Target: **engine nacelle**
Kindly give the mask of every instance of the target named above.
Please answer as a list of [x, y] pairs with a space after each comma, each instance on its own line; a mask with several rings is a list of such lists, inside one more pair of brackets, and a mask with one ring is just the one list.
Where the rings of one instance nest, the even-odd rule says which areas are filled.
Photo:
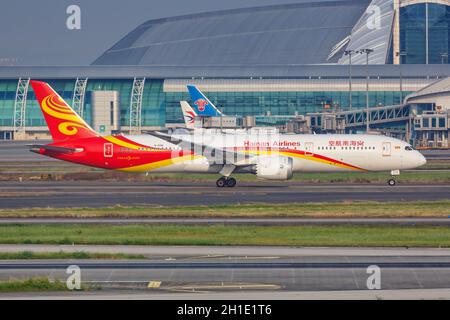
[[274, 157], [268, 157], [260, 158], [256, 164], [256, 176], [259, 178], [269, 180], [290, 180], [293, 176], [293, 159], [289, 157], [272, 156]]

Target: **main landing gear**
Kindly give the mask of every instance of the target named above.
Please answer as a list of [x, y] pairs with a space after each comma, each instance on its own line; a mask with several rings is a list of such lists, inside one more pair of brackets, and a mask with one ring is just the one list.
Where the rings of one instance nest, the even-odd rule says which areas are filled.
[[217, 180], [216, 183], [217, 187], [221, 188], [225, 187], [229, 187], [231, 188], [235, 187], [237, 182], [236, 179], [230, 177], [230, 176], [233, 172], [237, 166], [228, 164], [226, 166], [225, 164], [219, 173], [223, 176]]
[[216, 182], [216, 186], [220, 188], [227, 187], [231, 187], [229, 188], [235, 187], [237, 182], [236, 179], [229, 177], [220, 177]]

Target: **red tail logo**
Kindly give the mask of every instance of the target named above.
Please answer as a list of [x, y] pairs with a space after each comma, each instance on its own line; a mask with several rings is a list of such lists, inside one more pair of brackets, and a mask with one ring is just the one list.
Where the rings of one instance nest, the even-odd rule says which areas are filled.
[[208, 105], [208, 101], [204, 99], [199, 99], [193, 103], [196, 105], [197, 105], [199, 111], [202, 112], [205, 110], [205, 106]]
[[71, 108], [46, 82], [31, 81], [31, 85], [40, 104], [43, 113], [51, 134], [55, 142], [69, 140], [85, 138], [99, 136], [76, 112], [74, 112]]

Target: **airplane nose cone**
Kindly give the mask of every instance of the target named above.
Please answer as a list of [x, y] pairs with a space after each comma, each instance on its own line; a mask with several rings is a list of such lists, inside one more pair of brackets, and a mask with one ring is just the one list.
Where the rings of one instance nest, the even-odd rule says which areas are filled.
[[426, 158], [420, 153], [419, 152], [419, 156], [418, 165], [419, 167], [425, 165], [427, 162]]

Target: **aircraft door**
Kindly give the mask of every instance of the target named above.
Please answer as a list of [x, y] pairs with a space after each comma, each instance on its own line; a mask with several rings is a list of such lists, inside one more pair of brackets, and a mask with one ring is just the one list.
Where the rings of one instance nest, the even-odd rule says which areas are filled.
[[105, 158], [109, 158], [113, 157], [113, 144], [111, 143], [104, 143], [104, 156]]
[[305, 145], [305, 155], [308, 156], [312, 156], [314, 152], [314, 143], [310, 142], [306, 142]]
[[391, 143], [389, 142], [383, 142], [382, 145], [382, 155], [386, 157], [389, 156], [391, 156]]

